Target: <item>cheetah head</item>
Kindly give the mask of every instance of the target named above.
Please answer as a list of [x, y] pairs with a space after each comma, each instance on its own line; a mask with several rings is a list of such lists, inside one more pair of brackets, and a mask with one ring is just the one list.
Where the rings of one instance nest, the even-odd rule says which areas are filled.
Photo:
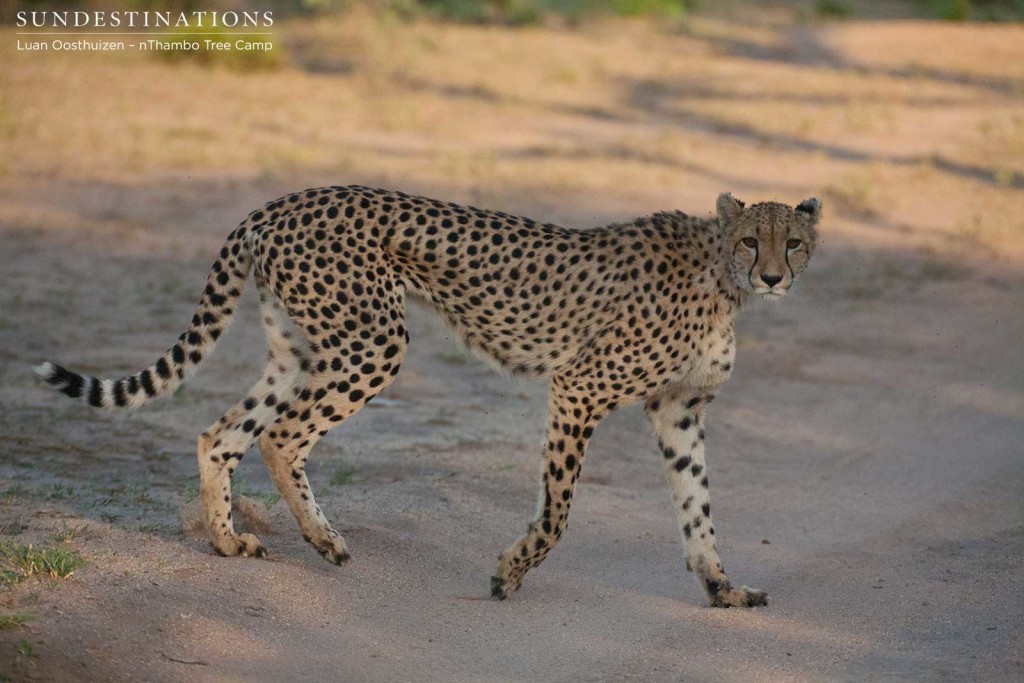
[[781, 203], [765, 202], [748, 207], [728, 193], [723, 193], [717, 199], [718, 221], [724, 232], [731, 273], [741, 291], [760, 295], [764, 298], [779, 298], [786, 294], [805, 267], [815, 246], [817, 233], [816, 228], [821, 212], [821, 202], [815, 198], [806, 199], [794, 208]]

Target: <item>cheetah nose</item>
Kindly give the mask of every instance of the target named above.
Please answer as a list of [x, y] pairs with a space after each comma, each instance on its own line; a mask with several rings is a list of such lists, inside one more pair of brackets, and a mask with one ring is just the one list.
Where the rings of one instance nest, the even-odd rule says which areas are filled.
[[773, 287], [777, 284], [783, 279], [781, 275], [776, 275], [762, 274], [761, 278], [769, 287]]

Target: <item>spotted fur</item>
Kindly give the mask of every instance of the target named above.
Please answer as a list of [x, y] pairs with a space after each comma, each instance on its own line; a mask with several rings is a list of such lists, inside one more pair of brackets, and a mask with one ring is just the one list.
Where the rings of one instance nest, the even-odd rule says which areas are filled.
[[177, 388], [209, 354], [234, 315], [247, 275], [254, 273], [270, 355], [262, 376], [248, 394], [198, 438], [202, 506], [213, 546], [222, 555], [264, 556], [266, 551], [255, 535], [235, 533], [231, 517], [230, 475], [255, 440], [276, 485], [297, 520], [304, 538], [329, 560], [339, 565], [350, 557], [344, 541], [324, 517], [310, 489], [304, 466], [315, 443], [389, 385], [397, 374], [409, 341], [404, 300], [409, 293], [432, 303], [470, 348], [507, 370], [549, 381], [549, 413], [537, 512], [523, 537], [500, 556], [491, 591], [499, 599], [520, 587], [525, 573], [544, 559], [563, 534], [588, 441], [601, 418], [616, 407], [641, 400], [658, 437], [688, 561], [714, 606], [767, 604], [764, 592], [732, 586], [718, 557], [710, 511], [704, 444], [704, 410], [732, 370], [735, 356], [734, 317], [751, 296], [781, 297], [803, 270], [814, 247], [821, 203], [808, 199], [795, 208], [772, 202], [747, 207], [727, 194], [719, 196], [717, 217], [697, 218], [678, 212], [659, 213], [627, 223], [577, 231], [505, 214], [384, 190], [354, 186], [313, 189], [283, 197], [250, 214], [228, 237], [210, 273], [201, 302], [187, 330], [167, 352], [141, 373], [116, 380], [99, 380], [46, 362], [35, 369], [47, 384], [92, 406], [133, 410]]

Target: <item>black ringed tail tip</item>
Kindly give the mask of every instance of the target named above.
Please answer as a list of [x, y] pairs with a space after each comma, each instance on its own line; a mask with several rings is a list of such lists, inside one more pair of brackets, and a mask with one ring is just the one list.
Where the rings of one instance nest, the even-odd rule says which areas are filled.
[[33, 370], [46, 384], [71, 397], [78, 398], [82, 397], [84, 387], [86, 383], [85, 378], [81, 375], [68, 370], [50, 362], [45, 362], [34, 367]]
[[101, 381], [95, 378], [81, 375], [51, 362], [45, 362], [34, 367], [33, 370], [47, 385], [70, 397], [82, 399], [86, 404], [96, 407], [101, 407], [105, 404], [103, 398], [104, 394]]

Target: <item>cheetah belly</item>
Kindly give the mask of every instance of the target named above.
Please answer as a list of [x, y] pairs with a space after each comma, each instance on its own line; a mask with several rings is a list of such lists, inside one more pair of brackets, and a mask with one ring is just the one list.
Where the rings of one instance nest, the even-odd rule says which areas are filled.
[[572, 360], [594, 334], [593, 329], [600, 323], [594, 317], [571, 335], [535, 323], [546, 319], [549, 311], [540, 311], [532, 318], [512, 323], [493, 323], [483, 326], [471, 315], [458, 315], [447, 310], [443, 304], [435, 304], [442, 316], [454, 330], [463, 344], [480, 359], [501, 370], [521, 374], [540, 376], [548, 375]]

